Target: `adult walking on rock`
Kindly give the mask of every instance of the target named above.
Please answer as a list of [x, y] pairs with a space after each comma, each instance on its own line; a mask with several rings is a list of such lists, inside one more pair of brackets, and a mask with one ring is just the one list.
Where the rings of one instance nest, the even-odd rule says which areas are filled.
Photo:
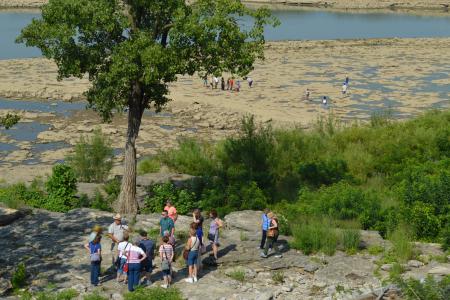
[[162, 239], [162, 245], [160, 245], [159, 249], [159, 253], [161, 261], [161, 268], [163, 276], [164, 281], [164, 285], [160, 285], [164, 288], [166, 288], [170, 287], [171, 281], [172, 280], [171, 275], [171, 266], [173, 261], [174, 253], [173, 247], [168, 243], [169, 241], [169, 237], [167, 236], [163, 236]]
[[140, 239], [138, 236], [133, 242], [129, 250], [125, 251], [127, 259], [128, 269], [128, 289], [131, 293], [139, 284], [141, 267], [141, 262], [145, 260], [147, 257], [146, 253], [138, 246]]
[[195, 229], [191, 228], [189, 232], [189, 238], [186, 243], [185, 250], [188, 251], [187, 264], [188, 264], [189, 276], [185, 281], [189, 283], [192, 283], [197, 282], [197, 261], [199, 254], [199, 252], [200, 242]]
[[89, 243], [85, 244], [85, 248], [89, 251], [89, 253], [91, 268], [90, 280], [92, 285], [96, 286], [100, 285], [99, 277], [101, 268], [100, 269], [102, 259], [101, 254], [101, 245], [100, 243], [101, 239], [101, 235], [96, 232], [92, 232], [89, 237]]
[[208, 235], [208, 240], [209, 240], [212, 247], [214, 259], [217, 260], [218, 258], [217, 254], [218, 252], [218, 247], [220, 246], [219, 239], [219, 229], [223, 227], [223, 222], [218, 216], [217, 211], [213, 209], [213, 210], [210, 211], [210, 218], [212, 219]]
[[124, 233], [128, 231], [128, 226], [123, 224], [122, 223], [122, 218], [120, 214], [116, 214], [113, 218], [114, 219], [113, 223], [109, 226], [107, 235], [111, 240], [112, 241], [111, 245], [112, 261], [112, 265], [115, 267], [117, 259], [117, 251], [115, 251], [115, 249], [116, 245], [117, 245], [124, 240]]
[[279, 233], [278, 222], [277, 218], [275, 216], [271, 211], [267, 215], [270, 220], [271, 220], [270, 225], [268, 229], [267, 235], [267, 239], [263, 253], [261, 253], [261, 257], [266, 258], [268, 257], [268, 253], [269, 247], [272, 247], [275, 251], [275, 257], [277, 258], [281, 258], [282, 256], [279, 250], [277, 243]]
[[261, 222], [262, 234], [261, 240], [259, 248], [261, 250], [263, 250], [266, 242], [267, 236], [267, 231], [269, 227], [271, 221], [268, 217], [267, 214], [271, 211], [267, 208], [265, 208], [263, 213]]
[[146, 231], [142, 230], [140, 234], [141, 239], [139, 243], [139, 247], [144, 251], [147, 257], [146, 258], [142, 263], [141, 269], [144, 274], [145, 278], [143, 283], [147, 285], [152, 283], [151, 282], [151, 275], [153, 267], [153, 261], [154, 247], [155, 243], [152, 240], [148, 239], [148, 235]]

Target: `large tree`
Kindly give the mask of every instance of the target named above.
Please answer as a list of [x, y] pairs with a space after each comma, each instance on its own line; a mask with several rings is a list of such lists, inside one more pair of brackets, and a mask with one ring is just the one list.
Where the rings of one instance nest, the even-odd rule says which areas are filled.
[[[38, 47], [46, 57], [54, 60], [58, 67], [58, 80], [73, 76], [82, 78], [87, 73], [92, 84], [86, 95], [90, 107], [97, 111], [105, 121], [111, 120], [113, 113], [128, 108], [128, 126], [125, 150], [124, 175], [122, 181], [117, 210], [123, 213], [137, 213], [136, 192], [136, 151], [135, 144], [144, 110], [151, 109], [160, 110], [168, 100], [168, 83], [175, 81], [179, 75], [192, 75], [197, 72], [200, 76], [225, 72], [241, 75], [245, 75], [251, 70], [256, 59], [263, 59], [264, 25], [276, 23], [267, 9], [249, 10], [238, 0], [196, 0], [189, 4], [183, 0], [51, 0], [42, 9], [42, 18], [33, 20], [31, 24], [24, 28], [18, 38], [18, 42], [24, 42], [28, 46]], [[252, 26], [243, 26], [239, 23], [242, 17], [251, 18]]]

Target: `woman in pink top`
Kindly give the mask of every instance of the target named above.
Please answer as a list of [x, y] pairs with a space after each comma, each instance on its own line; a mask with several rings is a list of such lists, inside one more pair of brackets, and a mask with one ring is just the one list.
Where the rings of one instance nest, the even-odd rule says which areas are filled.
[[131, 248], [125, 250], [125, 254], [127, 258], [128, 268], [128, 290], [133, 291], [139, 284], [141, 266], [141, 262], [147, 258], [145, 252], [141, 248], [137, 246], [141, 238], [137, 237], [133, 244], [129, 247]]
[[176, 208], [173, 206], [171, 201], [169, 199], [166, 203], [166, 206], [164, 208], [168, 213], [168, 215], [173, 221], [175, 223], [178, 217]]

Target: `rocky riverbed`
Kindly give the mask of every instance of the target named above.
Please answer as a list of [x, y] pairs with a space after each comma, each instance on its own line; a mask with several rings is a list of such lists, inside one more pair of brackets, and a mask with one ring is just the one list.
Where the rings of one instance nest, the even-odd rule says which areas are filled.
[[[260, 213], [252, 211], [233, 212], [225, 217], [226, 227], [221, 237], [221, 244], [217, 266], [212, 265], [207, 254], [203, 256], [203, 266], [198, 283], [194, 284], [185, 283], [186, 268], [180, 259], [175, 266], [175, 287], [179, 288], [186, 299], [376, 299], [382, 292], [382, 280], [387, 277], [388, 266], [381, 268], [378, 275], [374, 275], [380, 255], [371, 255], [365, 249], [353, 256], [340, 252], [331, 257], [322, 255], [306, 256], [300, 252], [289, 248], [286, 237], [281, 237], [283, 258], [279, 259], [271, 256], [267, 259], [260, 258], [257, 247], [260, 234], [258, 228]], [[89, 285], [89, 261], [83, 246], [86, 241], [89, 230], [95, 225], [108, 226], [113, 216], [109, 213], [88, 209], [77, 209], [65, 214], [38, 210], [34, 210], [25, 216], [21, 215], [12, 223], [0, 228], [0, 245], [3, 251], [0, 261], [3, 267], [0, 273], [1, 293], [6, 292], [11, 273], [19, 262], [24, 262], [26, 266], [30, 291], [54, 291], [71, 288], [76, 289], [81, 295], [95, 290], [115, 300], [122, 299], [126, 286], [117, 284], [106, 272], [102, 278], [104, 284], [99, 288], [94, 288]], [[408, 263], [405, 275], [421, 278], [429, 274], [439, 277], [450, 272], [450, 265], [432, 260], [433, 255], [443, 254], [438, 245], [432, 244], [419, 244], [423, 257], [428, 257], [427, 263], [412, 261]], [[150, 215], [139, 215], [132, 225], [133, 229], [156, 229], [159, 217], [157, 213]], [[375, 232], [362, 231], [364, 247], [371, 246], [389, 247], [389, 243], [385, 241]], [[110, 256], [108, 239], [104, 237], [102, 244], [104, 255], [103, 270], [107, 270]], [[159, 267], [159, 259], [155, 259], [156, 268], [152, 275], [153, 286], [161, 285], [161, 277]], [[184, 231], [189, 227], [190, 217], [181, 216], [177, 223], [177, 231]], [[232, 273], [238, 269], [245, 273], [244, 282], [233, 279]], [[12, 211], [0, 210], [0, 220]], [[16, 299], [16, 296], [5, 296], [1, 299]]]

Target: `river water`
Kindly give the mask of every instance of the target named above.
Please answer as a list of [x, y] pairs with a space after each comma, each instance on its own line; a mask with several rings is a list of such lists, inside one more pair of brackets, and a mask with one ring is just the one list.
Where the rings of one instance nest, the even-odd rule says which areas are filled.
[[[391, 37], [410, 38], [417, 37], [450, 37], [450, 15], [428, 16], [421, 16], [397, 13], [383, 12], [359, 13], [323, 11], [302, 10], [274, 10], [273, 14], [281, 21], [281, 25], [275, 28], [267, 27], [265, 36], [267, 41], [280, 40], [296, 40], [309, 39], [314, 40], [333, 39], [386, 38]], [[40, 51], [34, 48], [28, 48], [23, 45], [14, 44], [14, 41], [21, 29], [29, 23], [32, 19], [40, 16], [39, 12], [22, 12], [0, 11], [0, 59], [7, 59], [40, 56]], [[241, 24], [245, 27], [250, 24], [250, 19], [242, 19]]]

